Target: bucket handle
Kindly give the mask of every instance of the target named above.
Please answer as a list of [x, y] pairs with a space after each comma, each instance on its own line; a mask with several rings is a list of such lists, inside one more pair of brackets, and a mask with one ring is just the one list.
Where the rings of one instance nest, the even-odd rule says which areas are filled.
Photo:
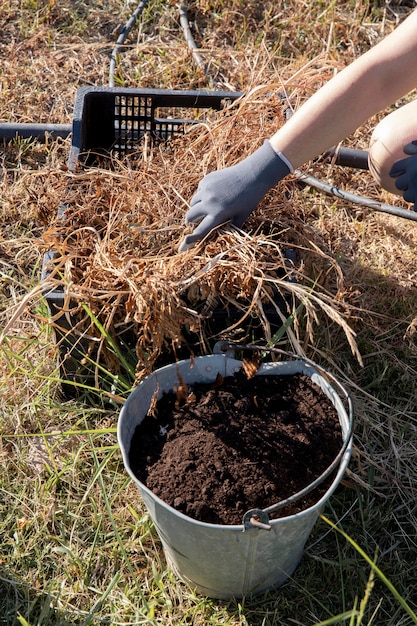
[[254, 528], [269, 530], [273, 527], [269, 523], [269, 514], [274, 513], [284, 507], [289, 505], [310, 493], [322, 483], [336, 469], [351, 443], [353, 436], [354, 418], [353, 405], [350, 396], [346, 390], [334, 376], [306, 357], [294, 354], [278, 348], [259, 346], [251, 344], [235, 344], [231, 342], [223, 341], [219, 341], [214, 347], [214, 352], [219, 353], [225, 353], [227, 357], [238, 350], [245, 351], [274, 353], [301, 361], [311, 366], [319, 372], [321, 376], [334, 386], [344, 399], [346, 403], [349, 420], [349, 426], [347, 435], [340, 450], [332, 462], [322, 474], [306, 487], [289, 497], [279, 502], [264, 509], [253, 509], [245, 513], [243, 520], [244, 531]]

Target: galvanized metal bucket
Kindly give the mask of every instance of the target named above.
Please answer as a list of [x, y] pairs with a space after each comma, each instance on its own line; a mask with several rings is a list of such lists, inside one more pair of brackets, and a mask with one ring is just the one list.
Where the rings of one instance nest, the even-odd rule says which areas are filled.
[[[188, 384], [213, 382], [219, 373], [224, 377], [233, 375], [242, 368], [242, 362], [224, 354], [214, 354], [180, 362], [160, 368], [142, 381], [127, 399], [119, 417], [117, 434], [126, 470], [136, 484], [160, 538], [168, 565], [178, 577], [203, 595], [220, 599], [239, 598], [280, 586], [291, 576], [302, 558], [305, 544], [323, 507], [342, 479], [351, 456], [353, 425], [352, 406], [348, 395], [341, 385], [320, 368], [304, 359], [265, 363], [259, 369], [256, 375], [291, 375], [299, 373], [309, 376], [331, 400], [338, 414], [344, 441], [340, 453], [326, 474], [337, 469], [336, 475], [326, 493], [314, 506], [294, 515], [270, 520], [268, 515], [289, 501], [262, 510], [248, 511], [240, 525], [220, 525], [201, 522], [184, 515], [165, 503], [144, 485], [133, 473], [129, 461], [129, 451], [134, 432], [148, 412], [152, 399], [172, 390], [178, 385], [180, 378]], [[254, 512], [261, 523], [254, 526]]]

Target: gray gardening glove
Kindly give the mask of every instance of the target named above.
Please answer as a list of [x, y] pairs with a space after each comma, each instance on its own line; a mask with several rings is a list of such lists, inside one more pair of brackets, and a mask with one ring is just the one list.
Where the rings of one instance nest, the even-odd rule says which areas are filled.
[[409, 156], [403, 159], [396, 161], [392, 167], [389, 173], [390, 176], [396, 179], [395, 186], [400, 190], [404, 192], [403, 197], [407, 202], [414, 203], [414, 211], [417, 211], [417, 139], [405, 145], [403, 151]]
[[291, 171], [289, 164], [282, 159], [274, 150], [269, 141], [265, 140], [262, 146], [248, 157], [236, 165], [220, 170], [209, 173], [200, 181], [196, 193], [190, 203], [190, 208], [186, 215], [186, 224], [200, 222], [191, 235], [186, 235], [178, 250], [183, 251], [188, 249], [205, 236], [213, 229], [226, 222], [230, 222], [240, 228], [250, 214], [256, 207], [267, 192]]

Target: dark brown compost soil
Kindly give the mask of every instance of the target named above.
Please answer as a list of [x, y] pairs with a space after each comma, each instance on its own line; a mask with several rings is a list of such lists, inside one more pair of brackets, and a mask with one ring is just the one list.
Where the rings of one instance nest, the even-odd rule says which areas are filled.
[[[241, 524], [243, 515], [252, 508], [266, 508], [301, 490], [326, 470], [342, 447], [342, 436], [338, 415], [333, 405], [320, 388], [305, 375], [277, 376], [256, 376], [248, 380], [243, 372], [232, 377], [228, 377], [213, 384], [196, 383], [179, 394], [169, 393], [164, 395], [136, 429], [132, 439], [129, 457], [132, 471], [153, 493], [180, 512], [200, 521], [219, 524]], [[278, 512], [274, 517], [291, 514], [314, 504], [326, 490], [331, 479], [327, 479], [308, 496]]]

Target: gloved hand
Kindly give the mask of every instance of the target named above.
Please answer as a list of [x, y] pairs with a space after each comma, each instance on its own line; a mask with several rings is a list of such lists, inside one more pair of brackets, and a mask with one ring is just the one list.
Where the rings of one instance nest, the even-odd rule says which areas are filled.
[[396, 161], [389, 172], [390, 177], [396, 178], [395, 185], [398, 189], [403, 191], [403, 198], [408, 202], [414, 203], [414, 211], [417, 211], [417, 139], [405, 145], [403, 149], [405, 154], [410, 155], [406, 158]]
[[267, 192], [291, 171], [289, 164], [282, 159], [274, 150], [269, 141], [265, 140], [262, 146], [248, 157], [236, 165], [220, 170], [209, 173], [200, 181], [196, 193], [190, 203], [190, 208], [186, 215], [186, 224], [201, 221], [191, 234], [186, 236], [180, 246], [179, 250], [183, 251], [188, 249], [205, 236], [213, 229], [228, 221], [240, 228], [249, 215], [256, 207]]

